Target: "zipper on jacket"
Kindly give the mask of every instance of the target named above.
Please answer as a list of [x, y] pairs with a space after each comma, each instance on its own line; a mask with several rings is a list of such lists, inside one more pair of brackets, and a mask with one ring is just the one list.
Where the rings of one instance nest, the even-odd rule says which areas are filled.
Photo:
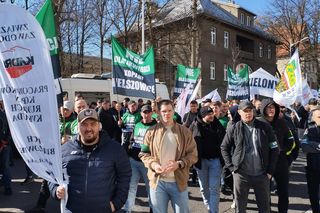
[[[88, 185], [87, 187], [88, 180], [88, 176], [89, 162], [90, 162], [89, 160], [91, 152], [86, 152], [86, 169], [85, 184], [85, 201], [87, 201], [87, 191]], [[87, 204], [86, 202], [85, 208], [87, 208]], [[87, 209], [85, 209], [85, 212], [87, 212]]]

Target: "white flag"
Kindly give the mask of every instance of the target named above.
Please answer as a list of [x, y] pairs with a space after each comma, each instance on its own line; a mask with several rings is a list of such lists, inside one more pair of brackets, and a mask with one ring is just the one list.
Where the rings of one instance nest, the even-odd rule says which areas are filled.
[[0, 11], [0, 92], [4, 102], [4, 105], [13, 139], [18, 151], [21, 155], [26, 163], [35, 174], [51, 182], [59, 184], [63, 184], [61, 156], [61, 149], [58, 125], [58, 110], [51, 62], [48, 44], [42, 29], [36, 19], [24, 9], [11, 4], [1, 4]]
[[297, 49], [291, 58], [284, 71], [281, 75], [281, 78], [274, 91], [273, 98], [275, 102], [283, 106], [289, 107], [291, 105], [300, 97], [302, 96], [302, 79], [300, 67], [300, 63], [298, 51]]
[[175, 110], [182, 118], [186, 112], [187, 98], [190, 93], [191, 95], [193, 84], [191, 83], [189, 83], [183, 90], [179, 96], [178, 96], [176, 104]]
[[215, 101], [220, 101], [221, 103], [221, 97], [218, 92], [218, 89], [216, 89], [212, 91], [208, 94], [202, 98], [197, 100], [198, 104], [200, 102], [206, 101], [204, 100], [209, 99], [214, 102]]

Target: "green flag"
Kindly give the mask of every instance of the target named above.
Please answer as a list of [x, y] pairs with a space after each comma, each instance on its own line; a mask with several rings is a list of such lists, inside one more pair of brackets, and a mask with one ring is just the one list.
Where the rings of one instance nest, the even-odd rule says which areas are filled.
[[54, 17], [53, 9], [51, 0], [47, 0], [40, 10], [36, 16], [36, 18], [42, 27], [46, 36], [49, 45], [50, 51], [50, 55], [54, 55], [58, 54], [58, 44], [57, 40], [55, 24]]
[[183, 66], [185, 65], [178, 64], [177, 67], [176, 83], [173, 96], [178, 97], [181, 93], [186, 87], [187, 85], [191, 83], [192, 84], [189, 96], [191, 96], [194, 86], [196, 83], [200, 74], [200, 69], [198, 68], [194, 68]]
[[57, 96], [58, 106], [62, 106], [63, 102], [63, 97], [61, 85], [59, 81], [59, 78], [61, 78], [60, 64], [58, 52], [58, 44], [55, 25], [54, 17], [54, 13], [51, 0], [46, 0], [46, 1], [39, 11], [36, 16], [37, 21], [39, 22], [45, 34], [49, 46], [54, 77]]
[[112, 36], [112, 57], [113, 79], [113, 90], [114, 94], [118, 94], [127, 96], [142, 97], [151, 99], [155, 98], [156, 91], [155, 90], [155, 75], [154, 52], [152, 47], [147, 50], [145, 54], [140, 55], [130, 50], [125, 48]]
[[249, 76], [248, 65], [245, 65], [238, 73], [234, 73], [230, 67], [229, 66], [227, 71], [228, 75], [228, 88], [226, 96], [226, 99], [230, 100], [234, 99], [239, 100], [249, 99], [250, 98], [249, 89]]

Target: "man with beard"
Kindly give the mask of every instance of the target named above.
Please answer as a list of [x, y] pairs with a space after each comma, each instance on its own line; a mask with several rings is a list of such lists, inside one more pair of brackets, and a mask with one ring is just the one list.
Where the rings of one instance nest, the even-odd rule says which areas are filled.
[[[69, 178], [68, 191], [68, 196], [67, 209], [75, 213], [80, 212], [87, 213], [92, 212], [99, 213], [106, 212], [110, 213], [119, 210], [124, 204], [127, 198], [131, 173], [130, 163], [124, 150], [119, 143], [111, 139], [101, 128], [97, 114], [94, 109], [84, 109], [77, 116], [79, 134], [71, 141], [62, 145], [62, 164]], [[65, 199], [65, 187], [50, 183], [50, 190], [53, 197], [59, 199]]]

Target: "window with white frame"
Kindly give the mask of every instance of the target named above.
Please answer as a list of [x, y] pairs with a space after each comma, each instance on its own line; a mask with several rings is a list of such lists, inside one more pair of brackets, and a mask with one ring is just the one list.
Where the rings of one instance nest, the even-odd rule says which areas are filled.
[[268, 59], [271, 59], [271, 47], [272, 46], [268, 45], [268, 49], [267, 56]]
[[217, 28], [213, 27], [211, 29], [211, 44], [215, 46], [216, 44], [216, 29]]
[[261, 43], [259, 43], [259, 57], [262, 58], [263, 56], [263, 44]]
[[229, 48], [229, 32], [225, 31], [224, 32], [224, 48], [227, 49]]
[[251, 26], [251, 17], [249, 16], [247, 16], [247, 26]]
[[215, 80], [215, 62], [210, 62], [210, 78], [211, 80]]
[[228, 65], [226, 64], [224, 64], [224, 81], [228, 81]]
[[240, 15], [241, 24], [244, 24], [244, 19], [245, 21], [244, 15], [242, 12]]

